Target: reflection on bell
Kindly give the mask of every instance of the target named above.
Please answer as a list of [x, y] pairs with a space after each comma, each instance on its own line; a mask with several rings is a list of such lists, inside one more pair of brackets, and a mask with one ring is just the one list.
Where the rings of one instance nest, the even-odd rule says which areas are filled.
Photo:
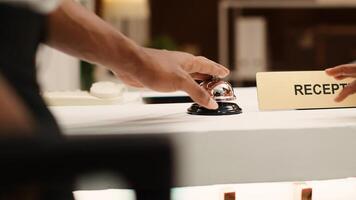
[[219, 108], [215, 110], [211, 110], [201, 106], [195, 103], [188, 109], [188, 113], [194, 115], [229, 115], [238, 114], [242, 113], [242, 109], [235, 103], [231, 101], [237, 100], [232, 87], [228, 82], [218, 79], [213, 79], [211, 80], [205, 81], [200, 84], [201, 88], [202, 87], [209, 92], [209, 93], [218, 104]]

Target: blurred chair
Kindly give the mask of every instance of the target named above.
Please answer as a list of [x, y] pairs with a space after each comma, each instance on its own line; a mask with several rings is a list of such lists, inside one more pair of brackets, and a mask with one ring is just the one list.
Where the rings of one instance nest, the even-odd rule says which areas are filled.
[[172, 153], [170, 143], [167, 138], [156, 136], [137, 136], [115, 136], [77, 137], [62, 139], [4, 139], [0, 140], [0, 199], [19, 199], [24, 200], [29, 199], [37, 200], [41, 199], [52, 200], [64, 200], [73, 199], [73, 193], [75, 180], [80, 176], [87, 173], [91, 173], [99, 171], [110, 171], [126, 178], [130, 187], [135, 189], [137, 200], [170, 200], [170, 190], [172, 183]]

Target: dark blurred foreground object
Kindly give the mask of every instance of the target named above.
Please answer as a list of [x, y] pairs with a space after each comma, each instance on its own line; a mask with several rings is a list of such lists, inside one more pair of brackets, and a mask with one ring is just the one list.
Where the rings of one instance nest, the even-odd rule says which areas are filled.
[[172, 183], [172, 154], [169, 139], [157, 136], [152, 137], [135, 135], [137, 136], [93, 137], [79, 137], [67, 139], [0, 139], [0, 199], [43, 200], [67, 200], [74, 199], [73, 195], [75, 179], [84, 174], [96, 172], [109, 171], [124, 177], [128, 182], [129, 186], [136, 191], [137, 200], [170, 200], [170, 190]]
[[[0, 73], [14, 91], [13, 91], [24, 104], [30, 114], [34, 119], [34, 123], [41, 124], [40, 129], [45, 132], [59, 132], [59, 128], [54, 118], [48, 110], [43, 99], [40, 95], [40, 89], [36, 79], [35, 55], [39, 44], [46, 39], [47, 35], [46, 20], [46, 16], [30, 10], [25, 7], [17, 6], [0, 2], [0, 22], [1, 26], [0, 31]], [[47, 2], [45, 1], [38, 3], [41, 4]]]

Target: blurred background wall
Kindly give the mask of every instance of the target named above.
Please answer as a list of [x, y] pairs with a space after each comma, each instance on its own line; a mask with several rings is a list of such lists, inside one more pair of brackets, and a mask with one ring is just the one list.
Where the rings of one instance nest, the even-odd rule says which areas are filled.
[[184, 46], [195, 46], [197, 52], [218, 62], [218, 0], [151, 0], [151, 17], [152, 37], [156, 38], [160, 36], [168, 36], [175, 40], [181, 47], [184, 51]]
[[[153, 38], [163, 35], [167, 35], [173, 38], [180, 46], [194, 46], [197, 53], [221, 62], [230, 68], [233, 72], [230, 78], [234, 85], [245, 86], [255, 86], [255, 73], [259, 71], [265, 71], [316, 70], [322, 70], [328, 67], [340, 64], [356, 61], [356, 0], [350, 0], [181, 0], [177, 1], [151, 0], [151, 32]], [[220, 43], [225, 40], [228, 42], [225, 46]]]
[[[236, 86], [255, 86], [255, 73], [259, 71], [320, 70], [330, 66], [356, 61], [356, 0], [80, 0], [81, 3], [103, 18], [125, 34], [132, 38], [141, 45], [164, 49], [187, 51], [196, 55], [202, 55], [226, 65], [232, 70], [230, 81]], [[92, 81], [112, 79], [111, 74], [102, 68], [98, 68], [81, 62], [80, 72], [81, 88], [85, 89]], [[52, 83], [50, 89], [55, 90], [56, 88]], [[56, 89], [64, 89], [61, 85]], [[72, 83], [79, 83], [75, 79]], [[74, 86], [67, 88], [72, 90]]]

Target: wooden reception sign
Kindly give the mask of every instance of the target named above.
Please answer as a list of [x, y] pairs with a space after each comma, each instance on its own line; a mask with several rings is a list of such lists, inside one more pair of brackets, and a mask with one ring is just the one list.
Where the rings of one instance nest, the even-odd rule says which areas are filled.
[[347, 79], [340, 81], [338, 81], [328, 75], [323, 71], [300, 71], [298, 72], [265, 72], [257, 73], [256, 77], [257, 81], [257, 87], [259, 106], [260, 110], [272, 110], [295, 109], [307, 109], [330, 108], [356, 107], [356, 95], [352, 95], [342, 102], [338, 103], [334, 101], [335, 98], [346, 85], [355, 79]]

